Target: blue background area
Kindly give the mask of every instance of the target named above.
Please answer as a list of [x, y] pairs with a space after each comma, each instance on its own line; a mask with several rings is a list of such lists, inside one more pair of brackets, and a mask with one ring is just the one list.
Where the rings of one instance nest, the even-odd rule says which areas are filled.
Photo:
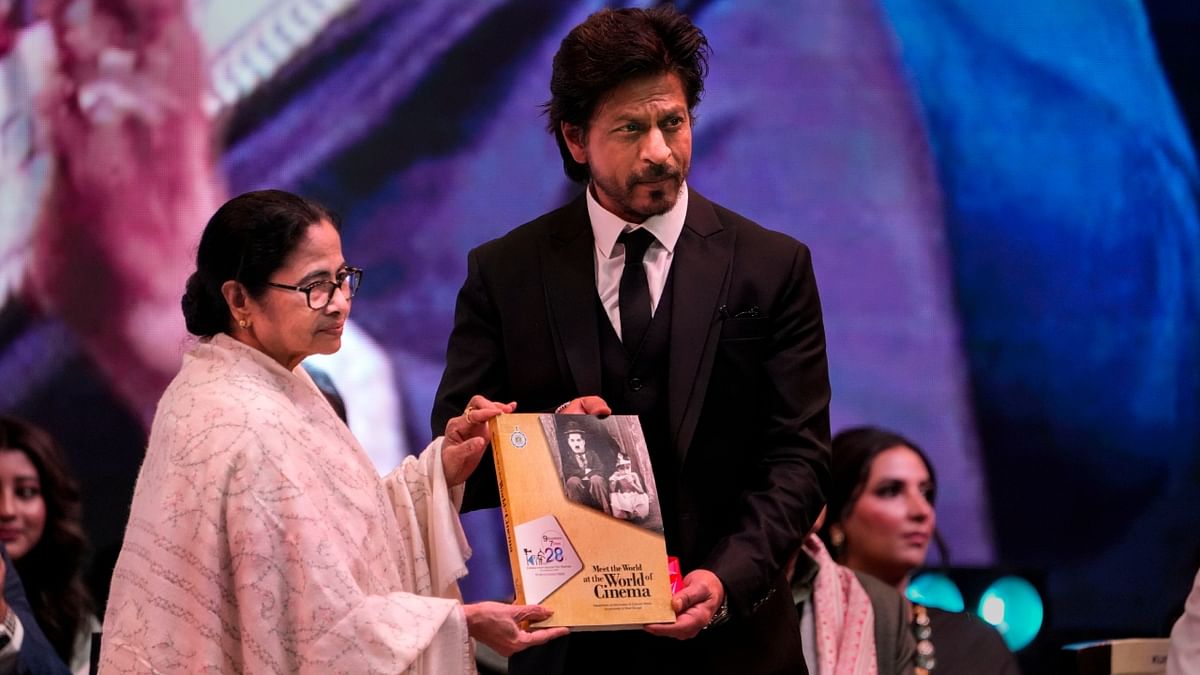
[[892, 0], [884, 3], [903, 46], [904, 61], [921, 103], [946, 200], [947, 229], [954, 253], [954, 281], [970, 362], [975, 409], [988, 464], [988, 483], [997, 514], [997, 547], [1007, 563], [1047, 570], [1060, 622], [1151, 626], [1196, 562], [1200, 501], [1196, 500], [1197, 396], [1197, 221], [1195, 153], [1158, 62], [1147, 19], [1135, 3], [944, 3]]

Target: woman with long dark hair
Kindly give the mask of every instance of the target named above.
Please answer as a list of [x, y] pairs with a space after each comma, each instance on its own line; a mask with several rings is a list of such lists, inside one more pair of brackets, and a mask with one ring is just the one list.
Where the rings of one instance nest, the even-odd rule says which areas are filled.
[[26, 421], [11, 416], [0, 416], [0, 536], [22, 579], [37, 622], [60, 657], [77, 673], [87, 673], [92, 632], [98, 625], [92, 613], [92, 599], [83, 581], [83, 562], [87, 547], [81, 519], [81, 500], [78, 485], [70, 471], [63, 453], [48, 433]]
[[[873, 427], [859, 427], [836, 434], [832, 444], [833, 486], [828, 495], [828, 518], [820, 534], [835, 560], [856, 571], [867, 573], [905, 593], [912, 572], [924, 565], [930, 542], [937, 541], [935, 501], [937, 484], [932, 464], [919, 446], [897, 433]], [[916, 666], [917, 675], [969, 673], [973, 675], [1016, 675], [1019, 671], [1014, 657], [997, 631], [972, 615], [911, 604], [911, 623], [917, 645]]]

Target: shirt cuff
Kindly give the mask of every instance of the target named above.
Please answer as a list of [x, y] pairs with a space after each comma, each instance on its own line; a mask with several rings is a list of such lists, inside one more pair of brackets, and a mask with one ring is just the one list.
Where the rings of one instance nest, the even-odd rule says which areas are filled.
[[7, 671], [17, 658], [23, 642], [24, 630], [21, 622], [15, 612], [9, 607], [0, 627], [0, 641], [6, 642], [0, 648], [0, 671]]

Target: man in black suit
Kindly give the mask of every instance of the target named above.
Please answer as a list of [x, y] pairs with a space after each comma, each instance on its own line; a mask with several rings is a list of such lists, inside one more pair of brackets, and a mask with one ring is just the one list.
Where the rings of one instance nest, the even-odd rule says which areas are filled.
[[[637, 655], [621, 668], [654, 673], [805, 673], [799, 628], [783, 568], [823, 505], [829, 464], [828, 379], [820, 305], [807, 247], [707, 200], [687, 185], [693, 113], [702, 92], [708, 48], [703, 32], [672, 8], [603, 10], [569, 32], [555, 58], [547, 113], [569, 177], [589, 186], [578, 199], [470, 252], [432, 422], [437, 431], [478, 392], [496, 401], [516, 400], [523, 410], [637, 414], [643, 424], [660, 498], [668, 551], [680, 559], [685, 585], [673, 598], [677, 622], [636, 631], [574, 634], [512, 660], [512, 672], [610, 672], [614, 663], [600, 654]], [[487, 458], [468, 483], [464, 509], [497, 505], [496, 482]]]

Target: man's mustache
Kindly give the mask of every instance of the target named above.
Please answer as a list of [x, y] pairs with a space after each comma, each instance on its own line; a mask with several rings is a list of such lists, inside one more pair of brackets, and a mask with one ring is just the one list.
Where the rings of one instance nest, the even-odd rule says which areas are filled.
[[631, 187], [639, 183], [646, 182], [652, 182], [667, 179], [681, 179], [682, 173], [677, 166], [666, 164], [660, 165], [652, 165], [648, 167], [643, 171], [636, 173], [629, 178], [628, 185]]

